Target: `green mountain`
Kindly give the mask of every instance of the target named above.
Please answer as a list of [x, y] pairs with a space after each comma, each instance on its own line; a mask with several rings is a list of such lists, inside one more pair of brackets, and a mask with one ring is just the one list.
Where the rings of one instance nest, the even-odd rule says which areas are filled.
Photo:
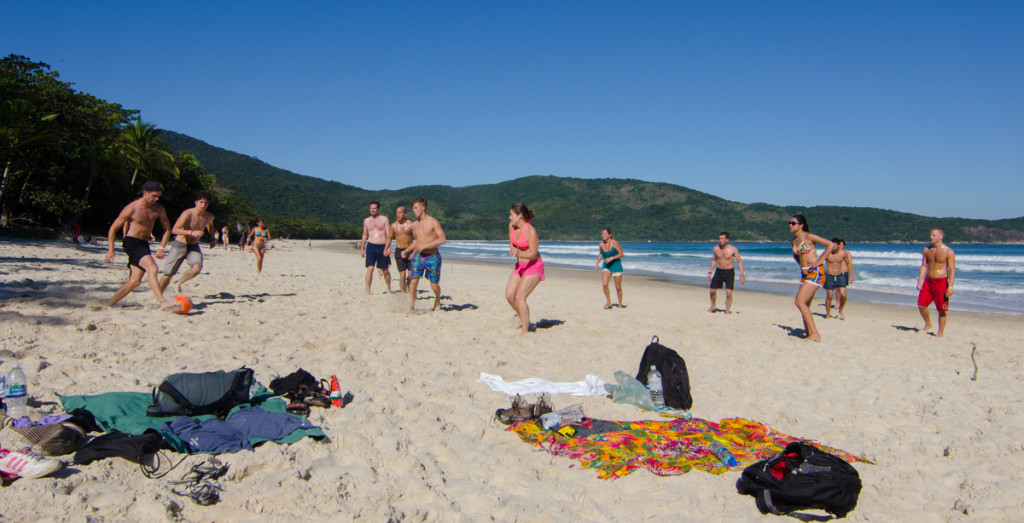
[[360, 229], [369, 201], [377, 199], [390, 217], [397, 205], [409, 206], [415, 196], [429, 199], [429, 213], [440, 220], [450, 239], [501, 239], [507, 236], [507, 212], [512, 203], [523, 202], [536, 212], [535, 224], [549, 240], [584, 240], [598, 238], [602, 227], [612, 227], [618, 239], [630, 241], [703, 241], [715, 239], [720, 231], [729, 231], [733, 240], [786, 241], [791, 237], [785, 222], [795, 213], [805, 214], [814, 232], [855, 242], [902, 241], [926, 241], [930, 228], [943, 227], [948, 241], [1024, 242], [1024, 217], [1004, 220], [982, 220], [958, 218], [935, 218], [872, 208], [822, 206], [810, 208], [734, 202], [677, 185], [629, 179], [583, 179], [548, 176], [531, 176], [495, 184], [454, 187], [438, 185], [409, 187], [397, 190], [370, 191], [343, 184], [302, 175], [268, 165], [258, 159], [219, 148], [182, 134], [164, 130], [164, 140], [172, 149], [194, 155], [218, 183], [262, 212], [300, 222], [324, 222], [338, 225], [336, 237], [350, 236]]

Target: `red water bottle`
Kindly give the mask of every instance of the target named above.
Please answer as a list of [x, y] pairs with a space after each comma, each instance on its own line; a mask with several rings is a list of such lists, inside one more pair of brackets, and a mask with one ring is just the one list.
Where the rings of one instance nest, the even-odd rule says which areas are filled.
[[330, 393], [331, 400], [334, 407], [343, 407], [343, 398], [341, 394], [339, 382], [336, 375], [332, 375], [330, 384], [331, 388]]

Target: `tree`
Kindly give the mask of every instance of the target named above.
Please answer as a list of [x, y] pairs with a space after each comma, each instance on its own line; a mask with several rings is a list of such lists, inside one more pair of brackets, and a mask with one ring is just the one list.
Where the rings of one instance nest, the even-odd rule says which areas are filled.
[[150, 170], [162, 170], [171, 171], [177, 176], [179, 172], [175, 163], [173, 155], [160, 139], [161, 130], [151, 123], [145, 123], [137, 117], [133, 124], [123, 127], [120, 147], [121, 152], [133, 169], [133, 173], [129, 184], [133, 187], [138, 174]]
[[0, 178], [0, 226], [8, 226], [11, 218], [11, 207], [4, 205], [5, 197], [9, 197], [8, 182], [11, 177], [11, 168], [22, 149], [52, 137], [54, 133], [53, 129], [46, 125], [58, 115], [54, 114], [39, 117], [34, 114], [31, 106], [27, 101], [19, 99], [5, 101], [0, 107], [0, 143], [4, 144], [3, 174]]

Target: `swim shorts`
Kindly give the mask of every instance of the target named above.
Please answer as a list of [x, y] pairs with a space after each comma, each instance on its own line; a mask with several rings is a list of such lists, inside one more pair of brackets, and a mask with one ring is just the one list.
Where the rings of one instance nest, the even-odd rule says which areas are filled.
[[122, 247], [128, 258], [128, 267], [135, 266], [144, 270], [140, 264], [141, 260], [147, 256], [152, 256], [149, 246], [150, 242], [129, 236], [123, 238]]
[[396, 269], [401, 272], [409, 270], [410, 264], [410, 257], [403, 257], [401, 253], [403, 249], [398, 247], [394, 253]]
[[716, 268], [715, 272], [710, 284], [710, 288], [715, 289], [720, 289], [723, 285], [729, 290], [733, 290], [734, 288], [735, 269], [726, 269]]
[[424, 255], [420, 253], [417, 253], [412, 256], [410, 278], [415, 279], [425, 276], [430, 282], [435, 284], [439, 283], [442, 260], [440, 253], [436, 253], [428, 255]]
[[845, 272], [838, 275], [825, 274], [824, 287], [827, 290], [833, 290], [837, 288], [843, 288], [849, 285], [849, 272]]
[[516, 273], [521, 277], [533, 275], [537, 275], [541, 281], [545, 280], [544, 266], [541, 258], [536, 258], [538, 259], [531, 260], [525, 263], [517, 261], [514, 271]]
[[365, 245], [365, 266], [370, 267], [375, 265], [379, 269], [387, 269], [390, 265], [390, 258], [384, 255], [385, 244], [376, 244], [368, 242]]
[[949, 305], [946, 297], [946, 293], [948, 286], [948, 278], [944, 277], [935, 279], [931, 278], [926, 278], [919, 295], [918, 302], [918, 307], [926, 307], [935, 301], [937, 311], [949, 311]]
[[198, 243], [194, 244], [186, 244], [177, 240], [174, 240], [168, 253], [164, 266], [160, 272], [165, 275], [172, 276], [177, 272], [182, 262], [187, 261], [189, 266], [203, 266], [203, 256]]
[[826, 273], [825, 269], [823, 265], [807, 267], [801, 268], [801, 281], [811, 283], [820, 287]]

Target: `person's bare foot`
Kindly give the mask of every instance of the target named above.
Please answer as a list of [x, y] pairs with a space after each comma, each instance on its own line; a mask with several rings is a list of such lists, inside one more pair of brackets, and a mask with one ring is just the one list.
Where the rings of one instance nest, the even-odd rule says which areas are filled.
[[180, 295], [182, 294], [181, 285], [180, 280], [174, 282], [174, 287], [177, 294]]
[[837, 313], [837, 315], [836, 317], [841, 320], [845, 320], [845, 315], [842, 313]]
[[731, 311], [727, 309], [726, 311], [725, 309], [725, 314], [730, 315], [731, 313]]
[[926, 332], [930, 331], [933, 327], [932, 324], [928, 323], [922, 328], [921, 332]]
[[713, 306], [708, 309], [709, 314], [710, 313], [714, 313], [716, 309], [714, 306]]
[[431, 310], [437, 311], [435, 310], [440, 310], [441, 306], [440, 301], [439, 299], [435, 299], [435, 303], [433, 309]]
[[808, 336], [804, 338], [805, 340], [810, 341], [819, 342], [821, 341], [821, 337], [820, 335], [816, 335], [814, 336]]
[[170, 311], [172, 312], [180, 306], [176, 303], [166, 299], [159, 304], [159, 310], [164, 311]]

